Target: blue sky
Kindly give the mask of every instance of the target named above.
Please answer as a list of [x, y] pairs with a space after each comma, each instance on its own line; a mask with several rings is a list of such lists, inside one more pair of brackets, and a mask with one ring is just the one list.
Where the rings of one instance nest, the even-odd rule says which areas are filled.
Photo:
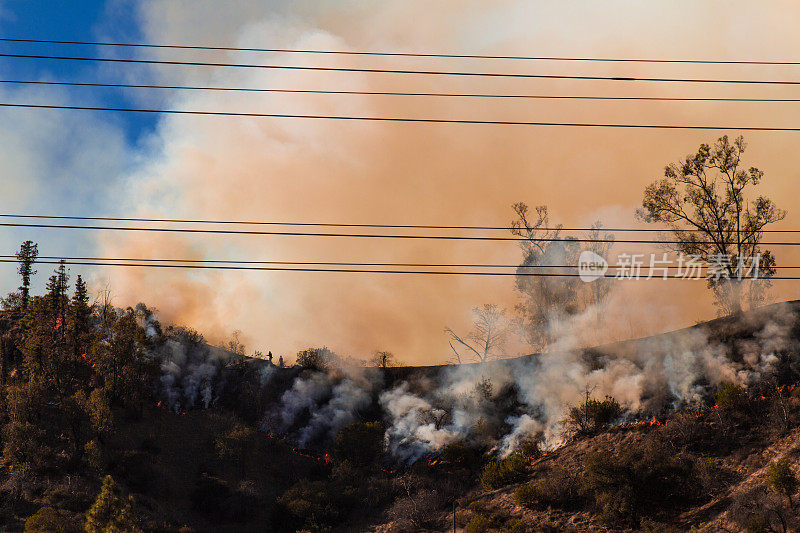
[[[3, 109], [0, 130], [2, 136], [3, 180], [0, 184], [0, 207], [3, 213], [62, 214], [111, 214], [120, 211], [114, 192], [134, 165], [140, 144], [156, 127], [158, 116], [130, 113], [96, 113]], [[129, 2], [89, 0], [74, 1], [12, 0], [0, 2], [0, 36], [10, 38], [80, 41], [141, 41], [134, 4]], [[120, 81], [108, 66], [76, 61], [0, 58], [0, 79], [19, 80]], [[0, 84], [1, 100], [7, 102], [136, 107], [129, 94], [113, 89], [46, 87], [14, 84]], [[20, 240], [31, 239], [39, 243], [41, 255], [92, 255], [97, 249], [96, 236], [86, 232], [61, 233], [51, 230], [9, 228], [0, 235], [3, 254], [16, 249]], [[0, 42], [0, 52], [45, 55], [74, 55], [91, 56], [113, 54], [113, 49], [95, 46]], [[12, 265], [7, 265], [0, 273], [4, 293], [14, 287], [16, 280]], [[51, 267], [42, 264], [37, 281], [41, 286]], [[79, 273], [81, 268], [73, 267], [73, 274]]]
[[[140, 42], [141, 38], [133, 2], [90, 0], [71, 1], [25, 0], [0, 1], [0, 36], [11, 38], [23, 38], [72, 41], [105, 41]], [[42, 79], [78, 81], [121, 81], [109, 75], [107, 66], [86, 62], [12, 58], [0, 59], [0, 71], [5, 79], [33, 80]], [[113, 54], [115, 49], [107, 47], [34, 43], [0, 43], [0, 52], [11, 53], [70, 56], [92, 56]], [[121, 89], [71, 88], [66, 91], [77, 106], [81, 103], [99, 105], [136, 107]], [[144, 114], [121, 113], [103, 118], [121, 125], [129, 142], [137, 143], [142, 135], [152, 130], [157, 120], [156, 116]]]

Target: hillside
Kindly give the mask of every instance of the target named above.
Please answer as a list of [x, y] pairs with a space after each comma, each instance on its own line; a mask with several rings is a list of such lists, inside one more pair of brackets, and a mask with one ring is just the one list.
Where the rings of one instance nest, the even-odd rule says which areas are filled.
[[[496, 490], [473, 489], [459, 499], [456, 520], [458, 531], [555, 531], [586, 532], [631, 531], [783, 531], [776, 511], [780, 512], [788, 531], [799, 531], [800, 525], [796, 511], [769, 487], [769, 466], [781, 459], [787, 459], [796, 471], [800, 466], [800, 429], [779, 432], [741, 420], [734, 423], [721, 418], [708, 423], [689, 420], [681, 414], [667, 420], [660, 426], [613, 430], [599, 435], [578, 439], [533, 461], [518, 481]], [[660, 511], [650, 514], [637, 525], [627, 526], [615, 517], [610, 523], [592, 507], [589, 496], [580, 494], [581, 478], [586, 475], [587, 458], [610, 452], [615, 454], [642, 446], [653, 439], [664, 440], [676, 454], [699, 445], [699, 439], [686, 438], [686, 431], [706, 431], [705, 439], [712, 438], [707, 433], [722, 432], [716, 439], [731, 439], [725, 445], [705, 443], [703, 452], [695, 451], [704, 461], [699, 494], [695, 501], [680, 501], [675, 494], [664, 499]], [[519, 504], [514, 495], [522, 486], [540, 484], [551, 490], [544, 502], [526, 507]], [[447, 512], [438, 517], [439, 526], [429, 531], [452, 531], [453, 512]], [[391, 522], [375, 527], [374, 532], [403, 531], [402, 524]], [[793, 397], [793, 423], [797, 422], [799, 399]], [[771, 528], [760, 529], [755, 519], [765, 518]], [[575, 484], [570, 490], [561, 484]]]
[[301, 353], [302, 365], [285, 368], [208, 345], [196, 331], [162, 326], [144, 306], [111, 313], [93, 309], [83, 339], [66, 313], [67, 323], [49, 320], [47, 300], [35, 300], [26, 319], [12, 312], [0, 312], [0, 342], [3, 383], [3, 465], [0, 471], [0, 527], [9, 531], [78, 531], [96, 502], [112, 497], [100, 487], [107, 475], [116, 482], [116, 506], [132, 527], [148, 531], [447, 531], [455, 525], [468, 531], [684, 531], [693, 527], [701, 530], [764, 531], [798, 528], [788, 499], [769, 487], [775, 461], [786, 457], [790, 473], [798, 467], [798, 424], [800, 420], [798, 326], [799, 302], [782, 303], [665, 334], [590, 348], [531, 355], [479, 365], [427, 367], [363, 368], [320, 348]]
[[[800, 465], [800, 397], [794, 387], [797, 379], [800, 301], [769, 305], [738, 317], [723, 317], [678, 331], [581, 350], [579, 358], [596, 369], [621, 358], [634, 359], [635, 355], [662, 350], [664, 346], [686, 346], [686, 339], [700, 336], [708, 346], [725, 347], [729, 360], [744, 369], [755, 353], [768, 353], [776, 358], [769, 371], [764, 367], [756, 379], [752, 379], [736, 401], [720, 400], [720, 391], [709, 393], [699, 405], [672, 404], [670, 408], [644, 408], [636, 421], [614, 421], [600, 430], [574, 434], [564, 443], [528, 462], [521, 473], [502, 488], [476, 487], [459, 497], [455, 519], [457, 529], [472, 531], [606, 531], [629, 530], [666, 531], [799, 531], [800, 521], [790, 502], [770, 487], [770, 467], [783, 459], [796, 471]], [[654, 509], [653, 502], [627, 493], [631, 489], [644, 492], [661, 490], [646, 482], [636, 490], [636, 475], [676, 476], [676, 471], [661, 471], [647, 459], [648, 455], [671, 462], [677, 456], [691, 462], [672, 482], [688, 484], [683, 492], [667, 486]], [[398, 379], [412, 379], [426, 374], [430, 380], [438, 371], [431, 366], [395, 370]], [[510, 365], [516, 369], [537, 364], [540, 353], [512, 360], [492, 363], [501, 366]], [[442, 512], [433, 531], [452, 531], [453, 512]], [[390, 522], [376, 528], [376, 533], [403, 530], [402, 523]], [[519, 491], [529, 487], [527, 505], [521, 505]], [[603, 504], [605, 494], [612, 500]]]

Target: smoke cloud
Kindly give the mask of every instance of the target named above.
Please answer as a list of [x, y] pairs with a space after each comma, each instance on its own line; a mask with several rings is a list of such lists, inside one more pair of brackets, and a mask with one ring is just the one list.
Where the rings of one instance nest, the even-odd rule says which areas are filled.
[[[118, 196], [127, 214], [216, 219], [507, 225], [513, 201], [549, 205], [554, 221], [586, 226], [600, 218], [607, 226], [630, 226], [644, 186], [662, 173], [663, 166], [716, 137], [718, 133], [431, 125], [171, 116], [162, 119]], [[143, 34], [151, 42], [201, 42], [253, 46], [355, 50], [419, 50], [587, 56], [778, 57], [798, 38], [786, 16], [765, 20], [772, 15], [746, 3], [721, 16], [710, 6], [684, 2], [669, 10], [621, 2], [601, 7], [590, 2], [558, 5], [507, 1], [488, 4], [388, 2], [378, 4], [311, 2], [237, 2], [220, 13], [217, 2], [150, 2], [142, 4], [138, 13]], [[489, 301], [509, 307], [516, 301], [510, 278], [223, 272], [169, 272], [140, 269], [108, 269], [95, 281], [108, 282], [121, 302], [146, 300], [170, 320], [191, 325], [218, 339], [235, 326], [249, 335], [249, 345], [289, 356], [307, 344], [326, 344], [338, 351], [364, 357], [373, 349], [387, 349], [410, 363], [440, 362], [449, 356], [443, 326], [467, 330], [471, 308]], [[173, 108], [300, 113], [570, 121], [787, 125], [792, 117], [774, 107], [696, 103], [527, 101], [357, 96], [193, 93], [136, 97]], [[513, 243], [391, 241], [276, 237], [149, 237], [116, 235], [99, 243], [105, 255], [256, 260], [517, 263], [521, 256]], [[257, 87], [617, 95], [701, 95], [707, 87], [628, 83], [504, 80], [261, 70], [197, 68], [138, 69], [134, 74], [158, 81]], [[356, 67], [366, 66], [575, 73], [575, 64], [296, 56], [268, 56], [276, 63]], [[701, 284], [653, 281], [626, 284], [627, 299], [679, 306], [655, 331], [683, 326], [714, 313]], [[748, 158], [768, 171], [763, 192], [782, 198], [794, 197], [797, 167], [789, 159], [791, 137], [752, 134]], [[623, 75], [781, 76], [778, 67], [745, 72], [739, 67], [709, 67], [594, 63], [580, 65], [581, 73]], [[746, 21], [748, 28], [760, 22], [782, 45], [776, 49], [764, 40], [740, 51], [725, 35]], [[267, 55], [212, 52], [207, 60], [260, 61]], [[737, 96], [745, 89], [725, 86], [713, 94]], [[780, 96], [785, 89], [769, 88], [769, 95]], [[793, 260], [782, 249], [778, 262]], [[785, 223], [797, 225], [791, 212]]]

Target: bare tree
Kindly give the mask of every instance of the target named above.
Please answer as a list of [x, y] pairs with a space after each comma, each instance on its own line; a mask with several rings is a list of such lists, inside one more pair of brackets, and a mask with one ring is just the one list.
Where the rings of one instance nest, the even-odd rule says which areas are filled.
[[472, 330], [465, 336], [458, 335], [449, 327], [444, 329], [450, 338], [450, 346], [454, 353], [455, 362], [461, 364], [466, 356], [481, 363], [505, 355], [505, 345], [508, 335], [508, 323], [505, 310], [494, 304], [485, 304], [474, 309], [474, 321]]
[[241, 342], [241, 338], [242, 332], [239, 330], [234, 330], [231, 335], [230, 339], [226, 342], [223, 348], [237, 355], [244, 356], [245, 354], [245, 345]]
[[395, 356], [391, 352], [385, 351], [376, 351], [373, 355], [370, 360], [370, 364], [376, 367], [384, 369], [398, 365]]
[[511, 233], [524, 239], [520, 243], [523, 259], [516, 272], [516, 288], [522, 297], [520, 302], [515, 308], [519, 317], [521, 329], [525, 332], [528, 343], [535, 348], [542, 349], [552, 342], [550, 330], [550, 323], [582, 312], [589, 307], [601, 303], [609, 293], [612, 280], [601, 278], [587, 284], [572, 276], [557, 276], [557, 274], [574, 274], [580, 252], [589, 250], [605, 258], [613, 244], [614, 236], [603, 232], [600, 222], [595, 223], [583, 243], [575, 237], [565, 235], [561, 225], [551, 226], [546, 206], [535, 206], [535, 215], [531, 214], [528, 206], [522, 202], [512, 205], [516, 217], [511, 224]]
[[[673, 251], [697, 257], [706, 267], [713, 266], [718, 275], [708, 278], [708, 285], [714, 292], [717, 305], [722, 315], [739, 313], [747, 302], [752, 307], [763, 300], [765, 291], [774, 272], [775, 261], [770, 251], [761, 248], [764, 227], [785, 218], [786, 211], [777, 208], [771, 200], [763, 196], [751, 197], [746, 193], [762, 180], [764, 172], [755, 167], [745, 168], [741, 161], [746, 145], [741, 135], [731, 144], [727, 136], [723, 136], [712, 146], [702, 143], [696, 154], [689, 155], [683, 162], [670, 164], [665, 168], [664, 177], [648, 186], [645, 190], [641, 209], [637, 210], [637, 216], [644, 221], [665, 223], [678, 243], [669, 246]], [[743, 266], [759, 255], [758, 281], [743, 279]]]

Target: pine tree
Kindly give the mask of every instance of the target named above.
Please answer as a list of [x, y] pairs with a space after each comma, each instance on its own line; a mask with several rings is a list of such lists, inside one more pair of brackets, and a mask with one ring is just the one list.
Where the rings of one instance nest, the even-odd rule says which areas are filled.
[[56, 317], [61, 320], [61, 326], [65, 320], [68, 301], [67, 291], [69, 277], [63, 258], [58, 267], [50, 277], [46, 286], [51, 307], [55, 313]]
[[100, 492], [92, 507], [86, 512], [85, 532], [90, 533], [140, 533], [141, 529], [137, 525], [132, 499], [123, 497], [121, 491], [111, 476], [107, 475], [104, 479]]
[[71, 301], [71, 339], [73, 351], [73, 356], [76, 360], [83, 353], [87, 351], [90, 344], [91, 326], [90, 322], [92, 310], [88, 303], [89, 297], [87, 287], [79, 274], [76, 280], [74, 294]]
[[67, 293], [68, 283], [68, 273], [64, 261], [61, 260], [60, 265], [49, 279], [46, 287], [48, 292], [46, 298], [51, 313], [53, 343], [51, 347], [52, 353], [50, 368], [54, 374], [61, 389], [66, 379], [64, 364], [68, 355], [67, 347], [67, 312], [69, 301]]
[[29, 240], [23, 242], [16, 256], [20, 263], [18, 271], [22, 279], [22, 284], [19, 288], [21, 292], [22, 305], [22, 309], [26, 308], [29, 300], [30, 288], [30, 277], [37, 272], [32, 268], [38, 256], [38, 245]]
[[105, 387], [113, 404], [123, 405], [140, 414], [144, 404], [151, 394], [150, 380], [157, 371], [158, 367], [153, 360], [146, 357], [147, 339], [145, 331], [138, 323], [133, 309], [128, 308], [126, 312], [114, 320], [110, 327], [105, 346], [97, 355], [96, 362], [98, 372], [102, 375]]

